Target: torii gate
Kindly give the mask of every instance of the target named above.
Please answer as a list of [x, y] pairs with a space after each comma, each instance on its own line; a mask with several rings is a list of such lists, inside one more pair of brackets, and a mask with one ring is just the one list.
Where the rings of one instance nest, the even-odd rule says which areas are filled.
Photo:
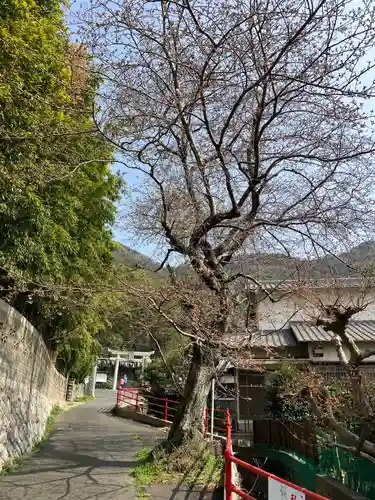
[[95, 387], [97, 375], [97, 370], [98, 362], [103, 361], [107, 361], [114, 364], [113, 390], [117, 390], [117, 385], [118, 373], [120, 364], [126, 366], [136, 366], [141, 367], [142, 375], [145, 368], [151, 361], [151, 357], [156, 351], [134, 351], [122, 350], [108, 349], [109, 356], [104, 356], [100, 357], [93, 367], [91, 378], [91, 393], [93, 397], [95, 394]]

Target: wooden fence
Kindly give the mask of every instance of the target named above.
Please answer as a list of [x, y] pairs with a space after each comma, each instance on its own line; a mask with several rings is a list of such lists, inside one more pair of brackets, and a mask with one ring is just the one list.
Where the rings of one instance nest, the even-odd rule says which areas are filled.
[[254, 420], [253, 427], [253, 439], [254, 445], [266, 445], [275, 448], [293, 451], [301, 454], [317, 462], [318, 458], [318, 454], [316, 432], [314, 426], [311, 422], [297, 423], [286, 423], [276, 420]]

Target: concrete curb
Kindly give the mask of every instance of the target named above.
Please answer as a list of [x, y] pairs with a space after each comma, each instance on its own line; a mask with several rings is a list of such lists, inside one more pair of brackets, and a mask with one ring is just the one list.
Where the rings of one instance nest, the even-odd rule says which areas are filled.
[[153, 416], [139, 413], [132, 409], [127, 408], [116, 405], [113, 409], [113, 414], [119, 417], [132, 420], [137, 422], [146, 424], [155, 427], [160, 428], [167, 427], [171, 426], [172, 423]]

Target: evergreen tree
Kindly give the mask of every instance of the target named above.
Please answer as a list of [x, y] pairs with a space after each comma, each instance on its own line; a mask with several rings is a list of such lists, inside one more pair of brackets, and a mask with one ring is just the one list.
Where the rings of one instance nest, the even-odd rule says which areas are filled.
[[[102, 327], [102, 312], [93, 307], [92, 293], [87, 292], [97, 283], [102, 281], [110, 270], [113, 246], [110, 226], [115, 221], [116, 203], [121, 193], [122, 181], [110, 168], [114, 152], [95, 130], [91, 114], [98, 83], [83, 46], [69, 44], [62, 10], [58, 0], [0, 0], [0, 240], [1, 296], [13, 305], [39, 329], [52, 350], [58, 350], [63, 360], [98, 355], [98, 344], [93, 335]], [[93, 360], [86, 359], [84, 364], [87, 368]], [[78, 368], [80, 378], [84, 370]]]

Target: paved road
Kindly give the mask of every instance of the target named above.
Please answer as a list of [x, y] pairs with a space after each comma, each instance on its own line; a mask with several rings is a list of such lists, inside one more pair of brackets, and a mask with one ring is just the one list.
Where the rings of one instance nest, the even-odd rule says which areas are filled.
[[130, 500], [138, 498], [131, 473], [136, 463], [135, 455], [142, 445], [139, 436], [143, 438], [145, 443], [151, 445], [161, 431], [133, 422], [113, 417], [110, 413], [115, 397], [112, 391], [97, 391], [97, 399], [72, 409], [60, 415], [54, 431], [47, 442], [43, 444], [41, 451], [26, 459], [22, 466], [15, 473], [0, 478], [0, 500]]

